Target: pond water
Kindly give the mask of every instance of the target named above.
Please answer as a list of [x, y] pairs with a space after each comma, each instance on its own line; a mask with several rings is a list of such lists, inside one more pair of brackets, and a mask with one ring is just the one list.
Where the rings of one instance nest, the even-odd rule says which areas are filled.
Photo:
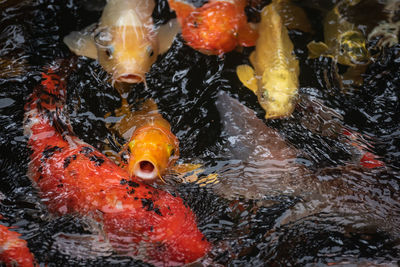
[[[206, 185], [194, 183], [176, 183], [168, 190], [176, 190], [197, 215], [199, 228], [214, 246], [207, 260], [227, 266], [277, 266], [383, 264], [397, 266], [400, 260], [400, 54], [400, 44], [380, 50], [372, 50], [373, 42], [367, 43], [376, 58], [365, 71], [363, 86], [344, 92], [332, 82], [332, 60], [324, 58], [309, 60], [306, 45], [312, 40], [323, 40], [322, 14], [331, 8], [335, 1], [328, 0], [319, 2], [310, 0], [303, 3], [314, 30], [313, 35], [294, 30], [290, 32], [300, 64], [300, 94], [306, 99], [316, 99], [340, 115], [340, 124], [364, 136], [373, 147], [369, 149], [384, 162], [385, 168], [369, 169], [355, 166], [354, 149], [340, 137], [324, 134], [322, 130], [330, 126], [331, 120], [300, 105], [288, 119], [264, 120], [264, 112], [254, 95], [241, 84], [236, 75], [236, 66], [247, 62], [253, 47], [231, 52], [221, 57], [204, 55], [187, 46], [181, 37], [177, 37], [169, 51], [159, 57], [146, 77], [147, 88], [142, 84], [131, 85], [128, 100], [133, 106], [144, 99], [153, 98], [180, 141], [180, 162], [204, 164], [204, 174], [219, 173], [219, 182]], [[11, 0], [0, 0], [0, 183], [2, 224], [16, 227], [41, 265], [54, 266], [98, 265], [138, 266], [147, 264], [130, 258], [117, 255], [99, 241], [84, 219], [68, 216], [58, 217], [49, 213], [27, 175], [30, 151], [22, 127], [24, 104], [35, 85], [40, 81], [40, 74], [44, 65], [60, 58], [69, 58], [74, 56], [62, 42], [63, 37], [73, 30], [78, 30], [98, 20], [102, 10], [89, 5], [101, 5], [101, 1]], [[280, 134], [286, 142], [301, 152], [296, 160], [306, 167], [307, 172], [286, 171], [290, 177], [272, 177], [261, 161], [245, 160], [233, 153], [230, 144], [231, 132], [227, 130], [217, 105], [221, 90], [245, 106], [256, 112], [257, 117]], [[96, 61], [79, 56], [76, 69], [68, 77], [68, 97], [67, 106], [73, 128], [77, 136], [100, 150], [110, 149], [108, 144], [119, 138], [105, 126], [113, 119], [104, 116], [121, 105], [120, 95], [111, 85], [108, 75]], [[349, 10], [348, 14], [366, 33], [383, 17], [381, 1], [364, 0], [364, 11]], [[156, 24], [161, 24], [174, 17], [166, 1], [159, 0], [153, 14]], [[255, 7], [246, 9], [251, 21], [257, 22], [257, 11], [270, 1], [249, 1], [255, 2]], [[236, 142], [236, 148], [252, 154], [252, 140], [247, 136], [244, 142]], [[228, 124], [236, 123], [241, 114], [232, 113]], [[258, 140], [260, 132], [255, 132], [252, 138]], [[120, 147], [110, 146], [117, 153]], [[195, 1], [199, 6], [204, 1]]]

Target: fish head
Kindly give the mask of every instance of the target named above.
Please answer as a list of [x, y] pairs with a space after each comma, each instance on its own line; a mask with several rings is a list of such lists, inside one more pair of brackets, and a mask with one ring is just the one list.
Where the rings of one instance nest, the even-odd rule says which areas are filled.
[[344, 65], [352, 66], [357, 65], [363, 65], [367, 64], [370, 60], [370, 56], [369, 52], [366, 47], [366, 40], [364, 36], [361, 32], [357, 31], [347, 31], [341, 35], [340, 42], [339, 41], [340, 46], [338, 62]]
[[123, 25], [123, 26], [100, 27], [94, 32], [94, 39], [97, 49], [99, 63], [106, 71], [112, 74], [113, 81], [129, 83], [139, 83], [145, 81], [145, 75], [149, 70], [151, 66], [155, 61], [158, 53], [158, 48], [155, 36], [150, 27], [140, 27]]
[[152, 182], [159, 178], [162, 180], [162, 176], [171, 165], [175, 163], [179, 156], [179, 144], [177, 139], [168, 128], [155, 125], [150, 126], [145, 126], [140, 128], [135, 131], [128, 145], [128, 148], [130, 152], [130, 156], [128, 162], [128, 171], [130, 176], [134, 176], [146, 182]]
[[259, 87], [262, 90], [258, 90], [257, 97], [258, 95], [259, 102], [262, 107], [266, 112], [266, 119], [278, 118], [286, 116], [291, 114], [295, 106], [295, 101], [297, 94], [298, 86], [298, 82], [297, 77], [298, 76], [294, 75], [295, 71], [287, 68], [275, 68], [264, 71], [262, 78], [259, 82]]

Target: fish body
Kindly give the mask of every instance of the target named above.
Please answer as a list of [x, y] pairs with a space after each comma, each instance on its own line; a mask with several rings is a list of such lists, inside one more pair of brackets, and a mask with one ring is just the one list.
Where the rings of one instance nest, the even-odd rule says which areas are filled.
[[244, 85], [253, 91], [257, 96], [260, 104], [266, 112], [265, 116], [267, 119], [284, 117], [290, 115], [294, 109], [299, 85], [298, 77], [299, 75], [299, 64], [293, 51], [293, 44], [289, 36], [286, 28], [279, 13], [279, 1], [274, 1], [262, 9], [261, 18], [261, 22], [259, 26], [259, 37], [256, 43], [256, 49], [250, 56], [250, 61], [254, 68], [247, 65], [238, 66], [237, 71], [238, 76]]
[[32, 254], [27, 246], [27, 242], [20, 238], [20, 234], [14, 231], [11, 231], [10, 228], [0, 224], [0, 263], [4, 264], [8, 267], [14, 266], [25, 267], [31, 267], [35, 266], [34, 263], [34, 258]]
[[354, 24], [349, 22], [342, 14], [343, 10], [349, 7], [358, 4], [359, 0], [342, 0], [327, 14], [324, 20], [324, 42], [312, 42], [307, 45], [309, 52], [309, 58], [316, 58], [320, 56], [326, 56], [331, 57], [340, 64], [353, 67], [360, 65], [364, 65], [368, 63], [370, 58], [369, 52], [366, 48], [366, 38], [362, 32]]
[[[321, 168], [316, 172], [312, 171], [296, 159], [299, 151], [288, 143], [277, 131], [269, 127], [251, 110], [225, 92], [219, 91], [217, 97], [216, 104], [221, 122], [225, 148], [222, 155], [228, 162], [218, 170], [218, 182], [206, 182], [206, 186], [228, 199], [255, 199], [259, 205], [272, 207], [287, 200], [294, 201], [290, 207], [277, 218], [270, 232], [279, 231], [284, 224], [299, 221], [313, 214], [340, 214], [340, 221], [349, 226], [372, 225], [399, 235], [398, 227], [400, 219], [400, 212], [393, 212], [399, 205], [399, 198], [396, 188], [389, 189], [382, 180], [385, 175], [384, 168], [373, 158], [371, 162], [361, 161], [355, 165], [340, 166], [329, 168]], [[388, 199], [376, 193], [376, 190], [388, 190]], [[356, 136], [351, 133], [344, 133], [349, 136], [360, 141], [360, 135]], [[376, 210], [377, 203], [386, 208]], [[366, 168], [379, 168], [372, 172]]]
[[29, 139], [28, 144], [32, 151], [31, 160], [29, 167], [29, 176], [39, 189], [42, 200], [47, 205], [50, 212], [61, 215], [66, 214], [75, 214], [93, 219], [99, 223], [110, 243], [117, 252], [137, 257], [152, 264], [167, 266], [189, 263], [205, 255], [211, 246], [197, 227], [194, 215], [179, 196], [174, 196], [164, 191], [158, 190], [130, 176], [127, 171], [119, 167], [90, 145], [81, 140], [73, 134], [67, 118], [63, 113], [63, 107], [66, 95], [65, 82], [55, 71], [59, 67], [53, 67], [47, 74], [43, 74], [43, 81], [35, 90], [26, 106], [24, 126]]
[[168, 0], [171, 9], [175, 10], [177, 17], [182, 29], [182, 36], [189, 46], [206, 54], [219, 55], [233, 50], [238, 46], [243, 46], [245, 47], [254, 46], [257, 38], [257, 31], [248, 23], [244, 10], [247, 1], [241, 0], [224, 1], [213, 0], [199, 8], [197, 8], [183, 1], [177, 0]]
[[163, 29], [171, 34], [163, 34], [164, 39], [160, 40], [159, 35], [153, 24], [152, 14], [155, 4], [153, 0], [109, 0], [104, 9], [98, 24], [91, 25], [85, 29], [79, 32], [73, 32], [64, 38], [64, 42], [75, 54], [97, 59], [102, 67], [108, 72], [112, 74], [112, 79], [117, 82], [136, 83], [143, 82], [147, 73], [159, 54], [167, 50], [175, 34], [173, 24], [167, 24]]

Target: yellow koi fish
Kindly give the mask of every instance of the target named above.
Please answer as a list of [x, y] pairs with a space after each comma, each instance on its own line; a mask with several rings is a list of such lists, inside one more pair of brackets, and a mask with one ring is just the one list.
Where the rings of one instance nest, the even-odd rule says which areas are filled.
[[[349, 22], [342, 14], [344, 10], [350, 6], [356, 6], [361, 0], [342, 0], [327, 14], [324, 20], [324, 42], [318, 42], [312, 41], [307, 45], [309, 52], [309, 58], [317, 58], [320, 56], [331, 57], [335, 63], [337, 63], [351, 67], [343, 77], [339, 81], [348, 78], [358, 85], [362, 84], [361, 74], [370, 60], [370, 56], [369, 52], [366, 48], [366, 38], [362, 32], [354, 24]], [[339, 74], [336, 68], [335, 73], [337, 78]]]
[[169, 122], [162, 117], [155, 102], [151, 99], [146, 100], [141, 106], [140, 109], [133, 112], [130, 111], [132, 107], [123, 99], [122, 109], [115, 113], [118, 116], [122, 114], [126, 115], [118, 122], [110, 128], [128, 141], [122, 151], [122, 159], [114, 155], [115, 161], [120, 163], [123, 160], [127, 161], [125, 166], [122, 162], [122, 166], [127, 168], [130, 175], [138, 178], [143, 181], [149, 182], [153, 182], [158, 179], [165, 182], [163, 176], [168, 172], [175, 174], [181, 178], [186, 174], [194, 172], [192, 176], [202, 171], [201, 164], [182, 163], [184, 164], [174, 165], [179, 157], [179, 141], [172, 132]]
[[156, 103], [151, 99], [145, 101], [142, 105], [140, 109], [134, 112], [130, 112], [130, 107], [123, 98], [123, 104], [120, 113], [126, 115], [117, 123], [111, 128], [126, 140], [129, 140], [123, 149], [123, 153], [128, 152], [127, 167], [129, 174], [138, 178], [144, 181], [153, 181], [158, 178], [162, 179], [162, 175], [164, 175], [168, 168], [172, 166], [179, 157], [179, 141], [171, 131], [171, 125], [162, 116], [158, 111]]
[[109, 0], [106, 5], [102, 13], [99, 23], [91, 25], [79, 32], [75, 31], [71, 33], [64, 38], [64, 42], [75, 54], [95, 59], [97, 59], [101, 66], [108, 72], [112, 74], [113, 81], [131, 83], [139, 83], [145, 81], [145, 75], [155, 61], [158, 54], [165, 52], [169, 47], [175, 35], [179, 28], [176, 23], [169, 23], [157, 30], [155, 29], [151, 15], [153, 11], [155, 4], [153, 0]]
[[299, 85], [298, 79], [299, 71], [299, 64], [293, 51], [293, 45], [279, 12], [281, 0], [273, 0], [271, 4], [267, 5], [261, 12], [261, 21], [259, 27], [259, 37], [257, 41], [255, 50], [250, 56], [250, 61], [254, 68], [247, 65], [241, 65], [237, 67], [237, 74], [241, 82], [250, 89], [257, 95], [260, 104], [266, 112], [265, 116], [267, 119], [284, 117], [290, 115], [294, 109]]

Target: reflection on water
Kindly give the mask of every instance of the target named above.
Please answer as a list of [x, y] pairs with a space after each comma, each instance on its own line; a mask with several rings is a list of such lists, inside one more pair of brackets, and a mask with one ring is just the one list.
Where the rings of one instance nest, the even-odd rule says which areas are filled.
[[[134, 106], [143, 99], [154, 98], [162, 114], [171, 123], [172, 131], [180, 138], [181, 162], [202, 162], [206, 173], [218, 173], [218, 182], [201, 187], [195, 183], [179, 184], [168, 190], [177, 190], [197, 215], [200, 229], [215, 246], [207, 259], [225, 265], [303, 265], [315, 263], [332, 265], [385, 263], [395, 265], [400, 259], [399, 227], [400, 223], [400, 108], [399, 103], [400, 89], [400, 46], [396, 45], [377, 54], [363, 76], [364, 86], [345, 93], [336, 87], [326, 90], [332, 71], [331, 60], [322, 58], [308, 61], [306, 45], [316, 38], [323, 39], [321, 23], [322, 16], [335, 2], [304, 1], [305, 9], [316, 32], [314, 36], [296, 31], [290, 32], [300, 64], [300, 93], [317, 99], [335, 111], [334, 118], [316, 114], [304, 105], [297, 108], [291, 117], [283, 120], [261, 121], [265, 114], [255, 97], [242, 86], [236, 76], [236, 65], [247, 63], [251, 48], [232, 52], [221, 57], [203, 55], [186, 46], [181, 38], [176, 39], [171, 49], [159, 58], [147, 75], [147, 88], [142, 84], [132, 85], [128, 100]], [[23, 108], [26, 98], [40, 78], [41, 67], [54, 59], [73, 56], [62, 42], [62, 38], [71, 31], [80, 29], [98, 20], [101, 11], [91, 11], [86, 2], [41, 0], [35, 1], [8, 0], [0, 2], [0, 143], [2, 154], [0, 161], [0, 190], [4, 197], [0, 205], [0, 212], [4, 217], [2, 224], [16, 226], [40, 263], [52, 263], [56, 265], [124, 265], [141, 264], [128, 257], [119, 256], [109, 250], [106, 244], [90, 245], [102, 239], [86, 220], [69, 216], [56, 217], [49, 213], [26, 175], [29, 153], [22, 130]], [[77, 69], [69, 76], [68, 91], [68, 109], [76, 135], [99, 149], [108, 148], [111, 139], [123, 140], [106, 129], [106, 124], [112, 119], [103, 117], [120, 106], [120, 95], [112, 88], [107, 75], [95, 61], [79, 57]], [[337, 130], [333, 130], [338, 120], [348, 128], [368, 136], [374, 152], [385, 162], [387, 168], [370, 170], [358, 167], [354, 149], [340, 137]], [[240, 107], [239, 103], [221, 110], [219, 91], [224, 91], [255, 112], [251, 118], [235, 113]], [[164, 22], [174, 15], [168, 9], [167, 1], [159, 1], [153, 16], [157, 25]], [[367, 23], [364, 14], [352, 20], [358, 23]], [[276, 145], [271, 145], [271, 134], [275, 135]], [[267, 160], [262, 156], [268, 154], [275, 156]], [[235, 121], [235, 116], [248, 119]], [[385, 17], [377, 13], [379, 20]], [[230, 111], [231, 117], [223, 117]], [[120, 147], [114, 146], [116, 153]]]

